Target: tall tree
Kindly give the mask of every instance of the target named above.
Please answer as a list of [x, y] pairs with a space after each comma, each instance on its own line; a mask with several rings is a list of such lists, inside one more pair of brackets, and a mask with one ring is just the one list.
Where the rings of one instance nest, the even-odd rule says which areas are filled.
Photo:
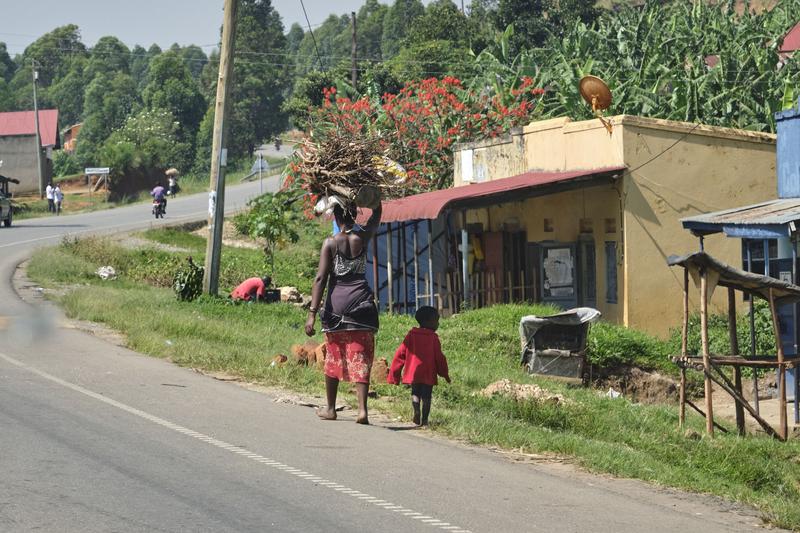
[[[76, 56], [71, 59], [71, 65], [66, 75], [56, 80], [47, 90], [47, 98], [59, 111], [59, 121], [63, 127], [80, 122], [82, 118], [84, 109], [84, 94], [87, 82], [85, 70], [87, 62], [86, 57]], [[113, 77], [113, 72], [103, 78]]]
[[17, 66], [16, 64], [7, 52], [7, 47], [5, 42], [0, 42], [0, 79], [2, 79], [6, 82], [10, 82], [16, 70]]
[[302, 73], [315, 69], [325, 69], [330, 68], [340, 62], [349, 61], [351, 53], [351, 20], [349, 14], [339, 16], [331, 14], [321, 25], [312, 32], [307, 32], [301, 42], [297, 56], [297, 62], [298, 70]]
[[284, 130], [287, 124], [286, 114], [281, 111], [281, 105], [290, 87], [291, 69], [286, 66], [287, 43], [281, 18], [270, 0], [242, 0], [237, 14], [238, 24], [236, 39], [237, 60], [234, 66], [234, 84], [232, 92], [232, 118], [229, 142], [229, 150], [235, 155], [251, 154], [261, 142]]
[[533, 47], [541, 47], [551, 35], [559, 36], [570, 26], [576, 22], [590, 23], [599, 15], [599, 11], [594, 7], [596, 2], [592, 0], [499, 0], [496, 15], [496, 24], [501, 32], [510, 24], [514, 24], [514, 35], [511, 41], [512, 49], [516, 52]]
[[291, 26], [289, 31], [286, 36], [287, 40], [287, 51], [294, 57], [297, 53], [300, 47], [300, 45], [304, 37], [305, 33], [303, 29], [299, 24], [295, 22]]
[[181, 48], [179, 52], [187, 66], [192, 76], [195, 80], [199, 80], [204, 67], [208, 61], [208, 58], [204, 52], [199, 46], [194, 45], [190, 45]]
[[138, 94], [135, 82], [129, 74], [118, 73], [110, 80], [98, 77], [91, 81], [86, 89], [84, 100], [84, 125], [78, 138], [77, 153], [79, 160], [85, 165], [97, 165], [97, 151], [113, 131], [123, 126], [127, 118], [138, 109]]
[[91, 48], [88, 62], [86, 66], [86, 70], [85, 75], [88, 80], [92, 80], [98, 76], [110, 77], [119, 72], [126, 73], [130, 73], [131, 52], [126, 45], [117, 38], [112, 36], [104, 36], [99, 39], [95, 45]]
[[384, 19], [381, 50], [384, 58], [388, 58], [392, 57], [398, 53], [409, 30], [413, 25], [418, 17], [424, 15], [425, 10], [424, 6], [420, 0], [395, 0], [394, 4], [391, 6], [385, 15]]
[[[15, 99], [15, 106], [19, 109], [31, 109], [33, 104], [30, 85], [32, 76], [31, 69], [31, 60], [35, 60], [39, 74], [38, 83], [40, 88], [45, 89], [51, 85], [53, 81], [66, 75], [71, 65], [71, 59], [75, 56], [87, 56], [86, 47], [81, 41], [80, 32], [78, 26], [71, 24], [57, 28], [39, 38], [28, 46], [18, 60], [19, 65], [10, 83]], [[46, 99], [46, 94], [43, 94], [43, 105], [49, 105]]]
[[359, 9], [356, 19], [357, 21], [357, 35], [358, 57], [373, 60], [381, 60], [383, 57], [381, 46], [382, 46], [383, 26], [385, 17], [389, 9], [386, 5], [381, 3], [376, 0], [366, 0], [365, 4]]
[[181, 130], [193, 143], [197, 128], [206, 110], [206, 103], [198, 84], [192, 76], [185, 62], [178, 52], [170, 50], [155, 57], [150, 65], [147, 84], [142, 92], [142, 101], [148, 109], [163, 109], [169, 111], [179, 123]]

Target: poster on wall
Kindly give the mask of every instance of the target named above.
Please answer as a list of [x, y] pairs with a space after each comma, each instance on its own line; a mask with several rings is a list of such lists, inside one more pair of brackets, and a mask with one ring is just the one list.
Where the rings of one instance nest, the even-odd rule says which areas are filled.
[[543, 261], [543, 269], [544, 273], [543, 286], [545, 296], [561, 298], [574, 296], [574, 281], [573, 277], [574, 267], [574, 259], [571, 248], [565, 247], [563, 248], [551, 248], [547, 250], [546, 256]]

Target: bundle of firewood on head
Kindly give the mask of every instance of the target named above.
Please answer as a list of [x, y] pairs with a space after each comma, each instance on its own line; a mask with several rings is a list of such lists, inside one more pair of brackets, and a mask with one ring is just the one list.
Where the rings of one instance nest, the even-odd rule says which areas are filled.
[[380, 136], [355, 135], [347, 132], [331, 131], [318, 143], [313, 138], [303, 141], [295, 154], [294, 173], [301, 178], [303, 188], [319, 199], [314, 209], [317, 215], [330, 214], [335, 204], [340, 205], [355, 218], [357, 207], [375, 208], [383, 198], [394, 198], [403, 196], [407, 175], [403, 167], [388, 157]]

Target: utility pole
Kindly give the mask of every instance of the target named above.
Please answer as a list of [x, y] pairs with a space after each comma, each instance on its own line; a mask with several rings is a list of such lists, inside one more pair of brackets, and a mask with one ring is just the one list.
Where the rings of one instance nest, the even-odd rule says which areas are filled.
[[37, 161], [37, 169], [40, 199], [44, 197], [44, 190], [45, 188], [41, 152], [41, 137], [40, 133], [39, 120], [37, 96], [37, 88], [38, 72], [36, 69], [36, 63], [34, 59], [31, 59], [32, 71], [33, 93], [35, 132], [36, 153]]
[[354, 90], [355, 90], [357, 82], [357, 42], [356, 13], [351, 11], [352, 26], [351, 49], [351, 59], [352, 63], [351, 72], [351, 83]]
[[227, 116], [229, 95], [232, 85], [233, 61], [238, 0], [225, 0], [222, 38], [213, 131], [209, 202], [209, 237], [207, 243], [203, 284], [203, 292], [217, 296], [218, 288], [224, 217], [225, 169], [227, 155], [226, 143], [228, 127]]

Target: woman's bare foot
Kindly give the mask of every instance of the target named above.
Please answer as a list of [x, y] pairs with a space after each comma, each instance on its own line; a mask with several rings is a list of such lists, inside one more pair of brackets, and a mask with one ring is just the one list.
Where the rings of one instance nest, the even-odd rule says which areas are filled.
[[320, 407], [315, 411], [318, 417], [324, 420], [336, 420], [337, 416], [335, 409], [330, 408], [326, 407]]
[[356, 423], [365, 425], [369, 425], [369, 422], [367, 413], [360, 413], [356, 419]]

